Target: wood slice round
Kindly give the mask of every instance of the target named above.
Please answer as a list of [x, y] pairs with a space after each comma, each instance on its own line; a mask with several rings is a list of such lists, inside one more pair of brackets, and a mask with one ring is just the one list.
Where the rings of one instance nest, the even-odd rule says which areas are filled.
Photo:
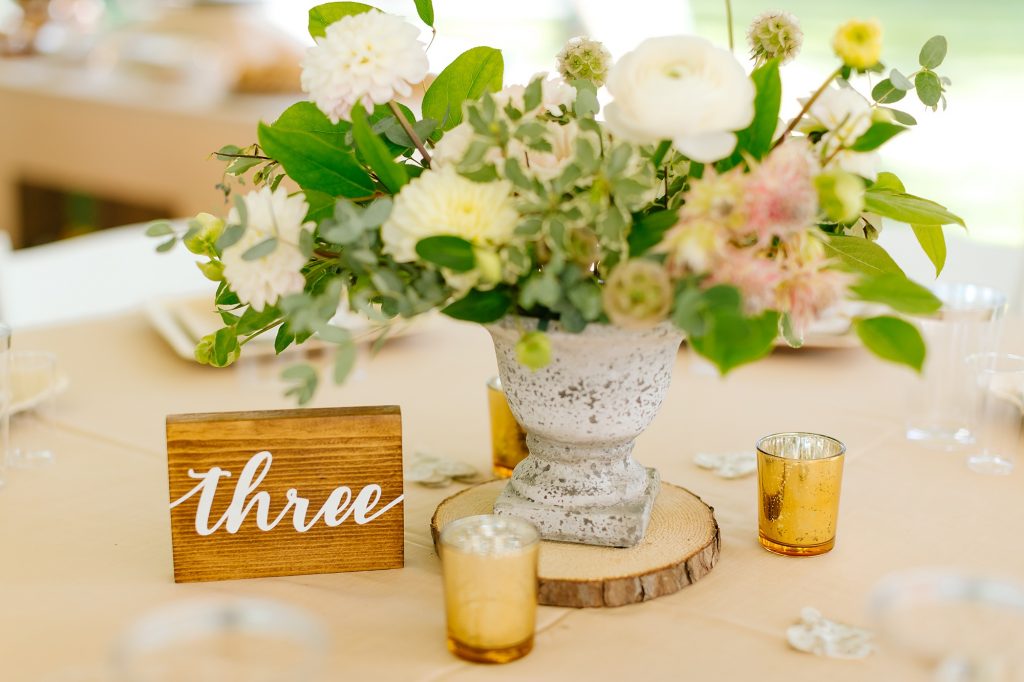
[[[546, 541], [541, 542], [539, 561], [539, 603], [547, 605], [574, 607], [609, 607], [641, 602], [674, 593], [698, 580], [711, 571], [719, 558], [720, 534], [712, 509], [689, 490], [662, 482], [646, 535], [639, 544], [631, 548], [614, 548]], [[449, 522], [467, 516], [492, 513], [493, 503], [508, 481], [494, 480], [471, 487], [444, 500], [437, 508], [431, 521], [431, 531], [436, 547], [441, 529]]]

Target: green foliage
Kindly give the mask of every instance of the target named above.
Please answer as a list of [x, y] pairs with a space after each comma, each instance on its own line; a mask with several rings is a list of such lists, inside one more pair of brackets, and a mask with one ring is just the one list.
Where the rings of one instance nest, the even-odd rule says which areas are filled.
[[899, 318], [890, 316], [882, 316], [856, 320], [854, 325], [857, 335], [868, 349], [880, 358], [908, 366], [919, 372], [922, 370], [926, 353], [925, 344], [917, 328], [908, 322]]
[[350, 128], [347, 124], [332, 124], [316, 106], [309, 102], [300, 102], [287, 109], [276, 122], [270, 125], [261, 122], [258, 129], [259, 142], [266, 153], [279, 162], [289, 176], [305, 190], [316, 190], [333, 196], [362, 197], [372, 194], [375, 189], [374, 182], [358, 161], [352, 149], [344, 140]]
[[934, 107], [938, 105], [942, 95], [943, 89], [938, 77], [933, 71], [920, 71], [915, 78], [915, 85], [918, 96], [921, 102], [927, 106]]
[[890, 123], [880, 122], [874, 124], [849, 147], [850, 151], [861, 152], [867, 152], [875, 150], [883, 144], [897, 135], [908, 130], [903, 126], [897, 125]]
[[847, 269], [869, 275], [877, 275], [889, 273], [905, 277], [903, 270], [899, 266], [883, 248], [871, 241], [857, 237], [833, 235], [825, 243], [826, 253], [839, 264]]
[[851, 287], [851, 292], [860, 300], [884, 304], [901, 313], [923, 315], [934, 313], [941, 307], [942, 303], [932, 292], [902, 275], [893, 273], [884, 273], [862, 277], [859, 282]]
[[366, 4], [355, 2], [332, 2], [313, 7], [309, 10], [308, 31], [313, 38], [325, 36], [326, 27], [344, 17], [366, 12], [376, 8]]
[[936, 35], [929, 39], [922, 48], [919, 55], [919, 62], [921, 66], [927, 69], [934, 69], [941, 65], [946, 56], [948, 44], [946, 38], [941, 35]]
[[440, 73], [425, 93], [422, 104], [423, 116], [440, 122], [439, 126], [441, 130], [447, 131], [459, 124], [462, 120], [462, 104], [468, 100], [477, 100], [485, 91], [498, 92], [502, 87], [504, 65], [501, 52], [496, 49], [482, 46], [473, 48], [463, 53], [444, 69]]
[[423, 23], [433, 28], [434, 24], [434, 12], [432, 0], [415, 0], [415, 4], [418, 15]]
[[466, 296], [444, 308], [441, 312], [455, 319], [485, 324], [499, 320], [508, 312], [512, 305], [512, 299], [507, 291], [500, 289], [495, 289], [484, 291], [473, 289]]
[[935, 202], [912, 195], [887, 189], [880, 189], [877, 184], [867, 189], [865, 196], [865, 207], [866, 211], [909, 224], [926, 225], [938, 225], [957, 224], [965, 227], [963, 219], [950, 212], [943, 206]]
[[702, 291], [694, 285], [684, 285], [677, 293], [672, 318], [675, 325], [687, 333], [689, 342], [695, 351], [715, 364], [723, 375], [741, 365], [758, 360], [771, 352], [778, 330], [778, 313], [769, 311], [757, 316], [748, 316], [744, 313], [740, 293], [735, 287], [723, 285], [714, 286]]
[[282, 380], [294, 384], [286, 391], [285, 395], [295, 397], [299, 405], [305, 405], [309, 403], [315, 393], [318, 383], [318, 375], [316, 369], [307, 364], [300, 364], [286, 368], [281, 375]]
[[628, 242], [629, 256], [634, 257], [642, 255], [661, 242], [666, 232], [675, 225], [678, 219], [678, 210], [656, 211], [645, 215], [633, 217], [633, 223], [628, 236]]
[[476, 264], [473, 245], [464, 239], [454, 236], [442, 235], [422, 239], [416, 245], [415, 250], [420, 257], [427, 261], [456, 272], [467, 272], [473, 269]]
[[738, 142], [736, 150], [730, 158], [721, 163], [719, 170], [726, 170], [739, 164], [743, 157], [744, 152], [755, 160], [759, 160], [771, 149], [781, 107], [782, 86], [778, 59], [771, 59], [750, 74], [756, 89], [754, 104], [756, 116], [749, 127], [737, 133]]
[[408, 182], [409, 178], [404, 165], [397, 163], [386, 145], [371, 128], [362, 105], [356, 104], [352, 110], [352, 119], [353, 133], [356, 146], [360, 154], [377, 176], [389, 192], [396, 193]]
[[936, 277], [940, 275], [946, 261], [947, 249], [942, 226], [936, 225], [911, 225], [914, 234], [922, 249], [935, 267]]
[[271, 254], [278, 247], [278, 239], [275, 237], [269, 237], [247, 249], [242, 255], [242, 259], [248, 261], [257, 260]]

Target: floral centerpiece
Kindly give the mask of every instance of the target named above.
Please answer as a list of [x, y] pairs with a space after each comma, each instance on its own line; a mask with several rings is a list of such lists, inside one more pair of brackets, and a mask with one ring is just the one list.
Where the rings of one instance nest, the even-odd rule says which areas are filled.
[[[891, 312], [854, 321], [864, 346], [883, 358], [920, 369], [926, 349], [916, 328], [904, 315], [933, 313], [941, 304], [927, 289], [909, 280], [875, 240], [883, 217], [910, 224], [939, 271], [945, 255], [942, 225], [964, 223], [941, 205], [908, 193], [897, 176], [878, 170], [878, 148], [916, 123], [910, 115], [889, 107], [912, 91], [933, 109], [944, 102], [947, 81], [934, 72], [946, 55], [941, 35], [924, 44], [919, 69], [907, 77], [895, 68], [865, 96], [856, 88], [866, 75], [883, 74], [879, 24], [851, 20], [834, 35], [838, 65], [789, 122], [779, 123], [782, 95], [779, 65], [795, 57], [803, 39], [796, 19], [786, 13], [766, 13], [750, 25], [751, 71], [728, 50], [695, 36], [652, 37], [614, 62], [599, 41], [575, 38], [557, 55], [558, 73], [538, 75], [525, 85], [504, 85], [502, 52], [486, 46], [469, 49], [431, 80], [420, 30], [404, 19], [355, 2], [334, 2], [310, 10], [309, 29], [315, 41], [303, 64], [302, 87], [310, 96], [258, 130], [258, 144], [219, 149], [228, 176], [254, 184], [222, 219], [203, 213], [181, 235], [166, 223], [150, 227], [165, 251], [182, 239], [206, 277], [219, 282], [215, 303], [225, 326], [199, 343], [195, 357], [202, 363], [226, 367], [257, 335], [274, 332], [277, 352], [313, 336], [338, 345], [333, 378], [342, 382], [355, 362], [354, 339], [332, 320], [341, 305], [380, 322], [439, 310], [449, 317], [489, 325], [512, 408], [530, 434], [531, 456], [519, 468], [497, 509], [530, 517], [550, 537], [623, 545], [641, 538], [659, 481], [631, 458], [632, 442], [660, 406], [680, 339], [725, 372], [768, 355], [779, 335], [796, 347], [813, 321], [847, 298], [887, 306]], [[313, 367], [297, 366], [285, 371], [300, 402], [311, 398], [318, 379]], [[552, 503], [561, 520], [579, 512], [613, 530], [586, 535], [578, 522], [559, 536], [551, 520]], [[429, 0], [416, 0], [419, 19], [432, 29], [435, 20]], [[582, 459], [604, 462], [598, 472], [581, 478]], [[552, 466], [573, 485], [552, 483]], [[609, 104], [600, 112], [598, 90], [604, 86]], [[399, 102], [419, 98], [418, 113]]]

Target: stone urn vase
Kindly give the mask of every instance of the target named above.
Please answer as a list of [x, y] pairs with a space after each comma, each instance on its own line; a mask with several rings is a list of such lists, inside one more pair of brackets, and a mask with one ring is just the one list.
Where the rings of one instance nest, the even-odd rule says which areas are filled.
[[551, 363], [536, 372], [518, 363], [514, 348], [522, 333], [536, 329], [537, 320], [506, 318], [487, 327], [494, 341], [500, 378], [513, 413], [525, 430], [530, 454], [515, 469], [511, 479], [495, 503], [494, 513], [518, 516], [535, 524], [544, 539], [616, 547], [632, 547], [644, 537], [661, 481], [657, 470], [644, 467], [632, 457], [635, 439], [648, 427], [660, 408], [668, 388], [682, 333], [669, 322], [645, 330], [629, 330], [609, 325], [591, 324], [581, 333], [568, 333], [553, 322], [546, 331], [551, 343]]

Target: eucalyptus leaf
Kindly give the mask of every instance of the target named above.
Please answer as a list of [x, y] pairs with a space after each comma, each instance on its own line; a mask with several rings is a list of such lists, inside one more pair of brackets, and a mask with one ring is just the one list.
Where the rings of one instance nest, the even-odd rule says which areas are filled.
[[901, 90], [908, 91], [914, 88], [914, 84], [897, 69], [893, 68], [890, 72], [889, 79], [893, 86]]
[[921, 66], [927, 69], [934, 69], [941, 65], [945, 58], [948, 46], [946, 38], [941, 35], [936, 35], [929, 39], [922, 48], [919, 55], [919, 62]]
[[903, 99], [906, 95], [906, 91], [895, 86], [890, 79], [886, 78], [874, 86], [871, 93], [874, 100], [880, 103], [893, 103]]
[[177, 242], [177, 237], [173, 237], [163, 242], [156, 247], [156, 251], [160, 253], [164, 253], [169, 251], [173, 249]]
[[316, 371], [311, 365], [301, 364], [286, 368], [281, 375], [282, 380], [294, 384], [286, 391], [285, 396], [295, 396], [299, 405], [305, 405], [310, 401], [315, 393], [318, 383], [318, 376]]
[[272, 253], [278, 247], [278, 239], [275, 237], [269, 237], [246, 250], [242, 255], [242, 259], [248, 261], [258, 260]]
[[335, 353], [333, 375], [334, 384], [342, 384], [350, 374], [355, 365], [357, 357], [357, 350], [355, 345], [350, 337], [347, 342], [341, 343]]
[[918, 121], [911, 115], [902, 111], [890, 108], [883, 107], [882, 110], [889, 112], [898, 123], [909, 126], [916, 125]]
[[154, 237], [165, 236], [174, 234], [174, 230], [171, 224], [167, 221], [157, 221], [150, 224], [145, 231], [145, 235], [149, 237]]
[[915, 78], [915, 83], [918, 96], [921, 102], [927, 106], [932, 107], [937, 106], [942, 96], [942, 87], [938, 78], [934, 72], [928, 71], [920, 71]]

